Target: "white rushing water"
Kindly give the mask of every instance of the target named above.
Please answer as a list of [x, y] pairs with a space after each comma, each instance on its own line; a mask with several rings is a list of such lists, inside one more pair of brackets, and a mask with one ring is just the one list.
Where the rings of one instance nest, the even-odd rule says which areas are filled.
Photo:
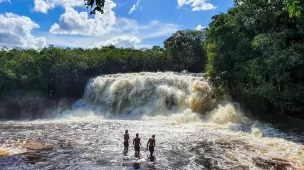
[[[199, 75], [171, 73], [132, 73], [101, 76], [91, 80], [86, 87], [84, 97], [73, 104], [73, 108], [58, 115], [55, 119], [49, 120], [25, 121], [12, 121], [0, 122], [0, 157], [6, 155], [0, 159], [0, 169], [129, 169], [136, 168], [138, 164], [143, 169], [282, 169], [300, 169], [304, 167], [304, 155], [303, 136], [289, 132], [282, 132], [270, 126], [256, 121], [252, 121], [245, 117], [236, 104], [227, 101], [219, 103], [212, 98], [213, 94], [212, 88], [206, 79]], [[139, 133], [142, 143], [140, 159], [134, 159], [134, 150], [131, 146], [128, 154], [123, 156], [123, 133], [128, 128], [131, 138], [135, 137], [135, 133]], [[145, 146], [147, 141], [152, 134], [156, 135], [156, 148], [155, 155], [156, 159], [153, 163], [146, 159], [147, 152]]]

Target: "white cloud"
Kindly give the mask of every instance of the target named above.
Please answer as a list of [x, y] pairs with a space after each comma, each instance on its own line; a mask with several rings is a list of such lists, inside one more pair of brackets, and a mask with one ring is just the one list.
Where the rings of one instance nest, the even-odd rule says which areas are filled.
[[166, 23], [162, 23], [156, 20], [152, 21], [146, 25], [142, 25], [138, 24], [136, 20], [125, 18], [116, 18], [115, 14], [112, 9], [117, 5], [111, 0], [107, 0], [105, 4], [104, 14], [96, 13], [93, 19], [89, 17], [87, 12], [78, 12], [74, 9], [70, 7], [67, 7], [65, 13], [60, 16], [59, 23], [52, 24], [50, 31], [53, 34], [58, 34], [81, 35], [91, 36], [112, 35], [120, 36], [126, 34], [135, 36], [140, 36], [140, 38], [151, 38], [169, 35], [178, 30], [179, 26], [172, 24]]
[[77, 35], [72, 34], [73, 30], [68, 33], [63, 35], [61, 34], [53, 34], [45, 35], [49, 43], [55, 45], [71, 47], [79, 47], [84, 48], [99, 47], [111, 44], [120, 47], [127, 47], [134, 46], [135, 48], [148, 47], [152, 47], [152, 45], [146, 44], [142, 44], [142, 40], [156, 38], [165, 36], [169, 36], [173, 33], [179, 30], [179, 26], [174, 24], [162, 23], [158, 21], [152, 21], [146, 25], [142, 25], [138, 24], [136, 20], [133, 20], [125, 18], [117, 18], [115, 24], [106, 34], [102, 35], [90, 35], [82, 33]]
[[147, 24], [144, 25], [138, 24], [136, 20], [133, 20], [125, 18], [118, 18], [116, 22], [116, 26], [117, 27], [113, 28], [113, 32], [118, 33], [125, 33], [135, 35], [142, 39], [148, 39], [166, 36], [170, 36], [173, 33], [180, 29], [180, 26], [174, 24], [168, 23], [163, 23], [159, 21], [155, 20], [152, 21]]
[[52, 5], [42, 0], [35, 0], [34, 2], [35, 6], [34, 7], [34, 11], [43, 13], [47, 13], [50, 8], [53, 8], [53, 6], [50, 6]]
[[5, 2], [10, 2], [11, 4], [11, 1], [9, 0], [0, 0], [0, 3]]
[[129, 12], [129, 14], [132, 14], [139, 6], [140, 0], [139, 0], [136, 2], [137, 3], [133, 5]]
[[211, 10], [217, 8], [212, 4], [210, 3], [206, 0], [177, 0], [179, 8], [180, 7], [188, 5], [191, 5], [192, 9], [192, 11], [198, 11]]
[[[143, 48], [152, 48], [154, 44], [143, 44], [142, 40], [136, 36], [128, 35], [112, 36], [114, 35], [98, 36], [99, 37], [93, 36], [85, 36], [65, 35], [61, 35], [40, 33], [42, 35], [48, 40], [48, 44], [51, 45], [62, 47], [81, 48], [87, 49], [88, 48], [99, 48], [105, 45], [110, 45], [110, 44], [114, 45], [118, 47], [133, 47], [138, 49]], [[116, 43], [107, 43], [112, 41]], [[119, 38], [116, 37], [121, 37]]]
[[174, 24], [162, 23], [158, 21], [152, 21], [146, 25], [142, 25], [138, 24], [136, 20], [133, 20], [125, 18], [117, 18], [114, 26], [106, 33], [102, 35], [90, 35], [83, 33], [76, 35], [72, 34], [73, 30], [68, 33], [63, 35], [61, 34], [54, 34], [52, 33], [46, 36], [47, 40], [48, 40], [49, 44], [57, 45], [71, 47], [78, 47], [85, 48], [100, 47], [111, 44], [119, 47], [132, 47], [138, 48], [147, 47], [153, 47], [149, 44], [142, 44], [143, 39], [144, 40], [166, 36], [170, 36], [179, 29], [179, 26]]
[[204, 29], [205, 28], [207, 27], [204, 27], [199, 24], [196, 28], [195, 26], [195, 30], [200, 31]]
[[[89, 17], [88, 12], [77, 12], [74, 8], [70, 7], [66, 7], [66, 12], [59, 17], [59, 22], [52, 25], [49, 31], [51, 34], [47, 36], [48, 42], [55, 45], [60, 44], [64, 46], [88, 48], [89, 47], [100, 47], [106, 45], [112, 44], [121, 47], [126, 47], [133, 46], [137, 47], [141, 46], [151, 46], [141, 44], [142, 40], [166, 36], [170, 36], [180, 28], [178, 25], [167, 23], [163, 23], [156, 20], [150, 22], [146, 24], [140, 24], [135, 20], [120, 17], [116, 19], [113, 9], [117, 5], [111, 0], [107, 0], [105, 3], [104, 14], [96, 13], [93, 18]], [[62, 41], [59, 40], [61, 35], [63, 36]], [[72, 41], [68, 41], [68, 39]]]
[[66, 7], [65, 13], [61, 15], [59, 20], [59, 24], [56, 23], [51, 26], [50, 32], [54, 34], [68, 34], [89, 35], [103, 35], [110, 31], [115, 22], [116, 19], [115, 14], [112, 10], [116, 5], [112, 0], [107, 0], [105, 3], [104, 14], [100, 14], [98, 11], [94, 16], [96, 18], [90, 19], [87, 12], [78, 12], [74, 9], [71, 7]]
[[95, 37], [82, 36], [66, 35], [57, 35], [49, 33], [45, 34], [46, 33], [39, 33], [46, 38], [49, 45], [60, 46], [60, 47], [83, 48], [88, 48], [89, 46], [93, 46], [97, 38]]
[[12, 13], [5, 13], [5, 15], [0, 14], [0, 46], [6, 46], [10, 48], [14, 47], [31, 48], [41, 48], [46, 46], [47, 45], [45, 37], [34, 37], [31, 33], [32, 29], [39, 28], [40, 26], [34, 22], [28, 17], [24, 16], [20, 16]]
[[144, 34], [144, 36], [142, 36], [146, 39], [149, 38], [153, 38], [165, 36], [168, 36], [175, 32], [179, 30], [179, 26], [174, 24], [166, 23], [162, 23], [156, 20], [152, 21], [151, 21], [147, 28], [142, 30], [142, 34]]
[[71, 7], [82, 6], [84, 6], [84, 0], [46, 0], [55, 6]]
[[137, 44], [141, 42], [141, 40], [139, 38], [131, 36], [125, 35], [122, 36], [114, 37], [103, 42], [95, 43], [94, 47], [98, 47], [99, 48], [105, 46], [113, 45], [117, 47], [125, 47], [123, 48], [133, 47]]
[[68, 7], [84, 6], [84, 0], [35, 0], [34, 3], [34, 11], [38, 12], [47, 13], [49, 9], [55, 8], [57, 6], [61, 6], [65, 8]]

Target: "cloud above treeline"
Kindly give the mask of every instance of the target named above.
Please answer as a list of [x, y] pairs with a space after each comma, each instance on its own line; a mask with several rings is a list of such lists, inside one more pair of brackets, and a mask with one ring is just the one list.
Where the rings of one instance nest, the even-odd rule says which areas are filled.
[[191, 6], [191, 10], [194, 11], [203, 11], [215, 9], [216, 7], [212, 4], [206, 0], [177, 0], [178, 4], [178, 7], [189, 6]]
[[[143, 39], [148, 39], [165, 36], [170, 36], [171, 34], [179, 29], [179, 25], [168, 23], [163, 23], [156, 20], [151, 21], [147, 24], [144, 25], [140, 24], [135, 20], [121, 17], [117, 18], [113, 10], [116, 6], [116, 3], [111, 0], [107, 0], [105, 3], [104, 14], [97, 13], [93, 18], [90, 18], [87, 12], [77, 12], [74, 8], [70, 7], [65, 7], [65, 13], [62, 14], [59, 19], [59, 22], [52, 25], [49, 31], [53, 34], [75, 35], [88, 36], [94, 36], [94, 47], [100, 47], [106, 45], [115, 45], [121, 47], [127, 47], [139, 45]], [[137, 4], [140, 2], [138, 0]]]
[[[33, 29], [39, 29], [40, 25], [27, 16], [20, 16], [12, 13], [0, 14], [0, 45], [4, 46], [15, 46], [27, 48], [41, 48], [47, 46], [48, 44], [72, 47], [81, 47], [85, 48], [94, 47], [101, 47], [107, 45], [114, 45], [120, 47], [129, 47], [133, 46], [137, 47], [152, 46], [148, 44], [142, 44], [144, 40], [170, 36], [182, 27], [172, 23], [167, 23], [156, 20], [154, 20], [141, 24], [136, 20], [124, 17], [116, 17], [115, 11], [113, 9], [117, 6], [114, 0], [107, 0], [105, 3], [104, 14], [99, 13], [90, 16], [85, 8], [75, 8], [78, 7], [84, 7], [84, 0], [34, 0], [33, 5], [32, 12], [36, 12], [46, 14], [51, 10], [57, 7], [64, 8], [64, 12], [59, 17], [57, 21], [52, 24], [47, 32], [39, 32], [39, 37], [37, 34], [33, 34]], [[212, 5], [203, 0], [178, 0], [178, 6], [191, 5], [194, 11], [196, 9], [210, 9]], [[140, 7], [139, 5], [141, 1], [137, 0], [129, 12], [130, 14]], [[8, 23], [11, 27], [6, 27]], [[0, 0], [1, 3], [5, 1]]]
[[137, 3], [133, 5], [129, 12], [129, 14], [132, 14], [138, 7], [139, 9], [139, 6], [140, 0], [139, 0], [136, 2]]
[[34, 29], [40, 28], [40, 26], [29, 18], [29, 17], [24, 16], [20, 16], [12, 13], [5, 13], [4, 15], [0, 14], [0, 44], [1, 46], [12, 47], [19, 46], [17, 47], [28, 48], [41, 48], [46, 46], [47, 45], [45, 37], [36, 37], [31, 34], [31, 31]]

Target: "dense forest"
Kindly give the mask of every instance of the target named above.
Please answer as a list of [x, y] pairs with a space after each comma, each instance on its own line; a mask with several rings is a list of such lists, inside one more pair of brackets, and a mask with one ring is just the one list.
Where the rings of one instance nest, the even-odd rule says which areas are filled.
[[214, 16], [206, 33], [207, 39], [205, 43], [208, 59], [207, 71], [212, 78], [214, 84], [220, 87], [226, 88], [237, 101], [241, 102], [255, 114], [276, 113], [285, 114], [297, 117], [304, 118], [304, 21], [303, 6], [304, 2], [295, 0], [290, 1], [278, 0], [273, 1], [257, 0], [240, 0], [235, 2], [235, 6], [225, 13]]
[[39, 92], [50, 98], [73, 97], [81, 97], [86, 83], [90, 78], [104, 74], [149, 71], [178, 71], [187, 70], [191, 72], [207, 72], [217, 90], [229, 93], [235, 100], [241, 103], [255, 114], [265, 114], [274, 113], [285, 114], [304, 119], [304, 2], [296, 0], [277, 0], [273, 1], [257, 0], [235, 0], [235, 5], [226, 12], [214, 16], [208, 28], [203, 31], [184, 30], [178, 31], [164, 41], [164, 48], [156, 46], [150, 49], [118, 48], [111, 46], [89, 49], [64, 49], [51, 46], [38, 51], [30, 49], [11, 49], [1, 48], [0, 53], [0, 96], [11, 96], [16, 92]]
[[170, 37], [164, 43], [165, 49], [158, 46], [149, 49], [119, 48], [112, 46], [107, 46], [102, 48], [84, 49], [57, 48], [52, 46], [40, 50], [24, 49], [17, 48], [9, 50], [3, 47], [0, 51], [0, 95], [10, 95], [15, 92], [32, 92], [30, 91], [41, 92], [50, 98], [73, 97], [81, 97], [86, 83], [89, 79], [103, 74], [107, 74], [148, 71], [174, 71], [179, 72], [183, 70], [188, 70], [192, 72], [200, 72], [204, 71], [206, 56], [202, 44], [204, 37], [201, 31], [184, 30], [178, 31]]

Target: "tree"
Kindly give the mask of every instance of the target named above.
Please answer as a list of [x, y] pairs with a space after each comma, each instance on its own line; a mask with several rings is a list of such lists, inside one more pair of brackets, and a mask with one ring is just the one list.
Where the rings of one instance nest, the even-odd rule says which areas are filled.
[[91, 14], [95, 14], [96, 12], [97, 11], [102, 13], [102, 14], [104, 13], [103, 9], [105, 4], [105, 0], [83, 0], [87, 3], [84, 4], [87, 6], [88, 9], [88, 7], [93, 8], [95, 2], [95, 8], [89, 13]]
[[172, 61], [173, 66], [179, 71], [183, 70], [187, 70], [191, 72], [200, 72], [204, 70], [206, 57], [205, 52], [203, 45], [203, 42], [205, 38], [204, 33], [201, 31], [186, 30], [182, 30], [175, 33], [170, 37], [164, 41], [164, 46], [168, 52], [168, 54], [170, 57]]
[[286, 0], [286, 6], [289, 13], [289, 16], [292, 17], [300, 17], [300, 15], [303, 15], [304, 5], [303, 1], [299, 0]]
[[233, 8], [229, 9], [227, 13], [220, 14], [213, 17], [206, 34], [207, 38], [206, 42], [207, 54], [208, 58], [207, 71], [215, 85], [226, 87], [234, 98], [244, 104], [255, 113], [281, 113], [304, 118], [303, 112], [304, 110], [304, 71], [301, 71], [304, 66], [304, 50], [303, 45], [304, 41], [303, 2], [296, 0], [279, 0], [275, 1], [255, 0], [236, 0]]

